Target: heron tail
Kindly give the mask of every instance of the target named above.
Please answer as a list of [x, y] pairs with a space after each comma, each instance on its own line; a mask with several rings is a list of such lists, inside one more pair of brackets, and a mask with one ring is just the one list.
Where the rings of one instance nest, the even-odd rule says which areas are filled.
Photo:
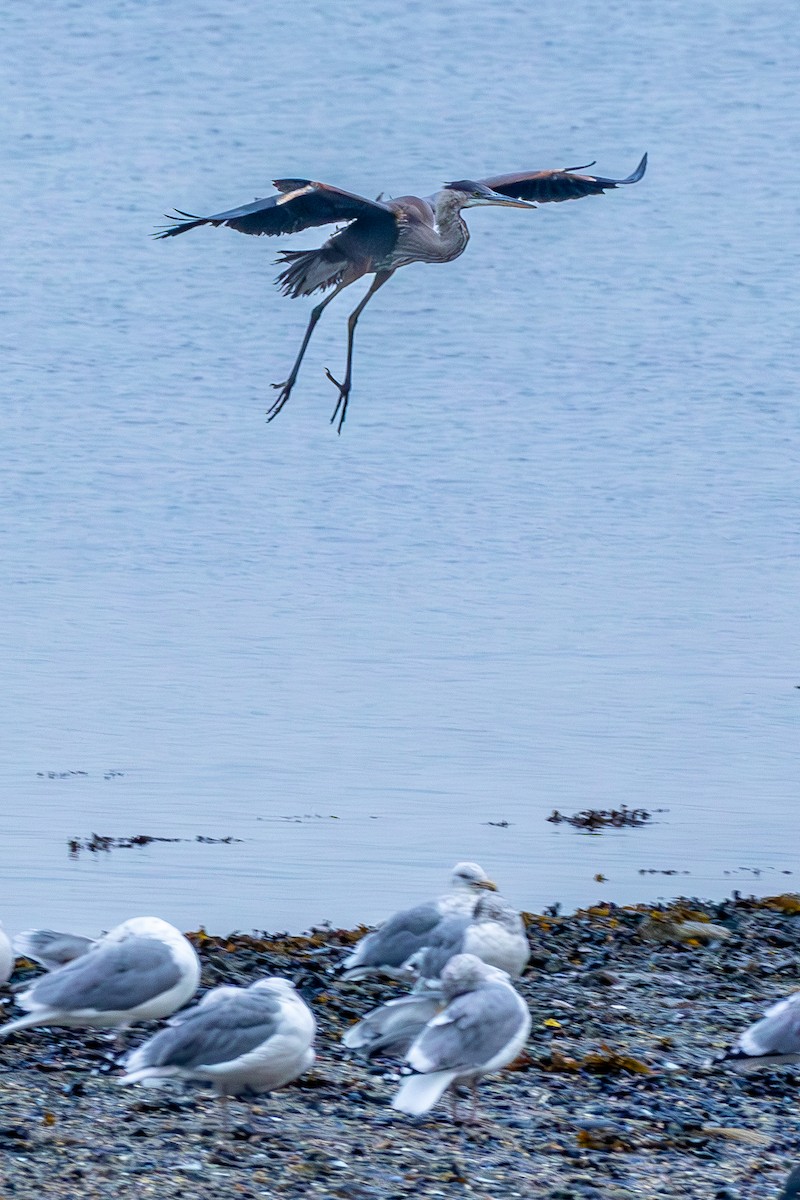
[[277, 283], [284, 295], [294, 297], [309, 295], [318, 290], [324, 290], [340, 282], [346, 262], [338, 254], [330, 255], [325, 246], [324, 248], [305, 251], [281, 251], [276, 262], [290, 264], [277, 276]]

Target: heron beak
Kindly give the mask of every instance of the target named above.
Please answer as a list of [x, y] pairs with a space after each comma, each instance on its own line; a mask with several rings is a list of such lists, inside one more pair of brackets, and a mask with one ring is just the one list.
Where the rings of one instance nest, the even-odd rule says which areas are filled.
[[475, 882], [475, 887], [485, 890], [496, 892], [498, 891], [498, 886], [491, 880], [487, 879], [485, 880], [480, 880]]
[[487, 204], [520, 208], [537, 208], [538, 206], [534, 203], [515, 199], [494, 191], [486, 187], [485, 192], [485, 198], [477, 201], [478, 205], [482, 203]]

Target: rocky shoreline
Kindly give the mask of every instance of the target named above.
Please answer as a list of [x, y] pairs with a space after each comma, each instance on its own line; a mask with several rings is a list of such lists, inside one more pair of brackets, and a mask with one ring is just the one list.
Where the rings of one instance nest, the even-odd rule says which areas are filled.
[[[341, 1046], [341, 1033], [365, 1012], [401, 990], [387, 981], [342, 982], [337, 965], [362, 931], [318, 929], [306, 936], [190, 934], [203, 960], [203, 987], [281, 973], [293, 979], [319, 1019], [316, 1066], [295, 1084], [251, 1104], [232, 1101], [233, 1134], [223, 1140], [210, 1091], [179, 1087], [121, 1089], [109, 1040], [94, 1031], [38, 1030], [18, 1034], [0, 1046], [0, 1195], [16, 1199], [133, 1197], [337, 1198], [387, 1200], [406, 1196], [623, 1200], [627, 1197], [690, 1197], [694, 1200], [768, 1200], [777, 1196], [790, 1167], [800, 1160], [800, 1113], [796, 1102], [800, 1070], [790, 1067], [743, 1075], [705, 1065], [772, 1001], [800, 988], [800, 898], [791, 895], [762, 900], [736, 898], [720, 904], [684, 899], [664, 908], [601, 905], [565, 917], [554, 912], [527, 917], [533, 960], [519, 986], [532, 1011], [533, 1029], [527, 1050], [511, 1069], [482, 1083], [482, 1121], [476, 1126], [453, 1126], [444, 1104], [424, 1118], [410, 1119], [390, 1109], [399, 1064], [359, 1062]], [[10, 981], [15, 989], [35, 974], [23, 966]], [[148, 1032], [141, 1026], [130, 1033], [134, 1045]], [[12, 993], [0, 992], [9, 1013]]]

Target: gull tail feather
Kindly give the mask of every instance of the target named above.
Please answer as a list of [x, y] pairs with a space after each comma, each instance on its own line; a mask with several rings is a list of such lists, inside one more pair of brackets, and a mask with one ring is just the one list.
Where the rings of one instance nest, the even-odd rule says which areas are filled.
[[14, 949], [18, 956], [22, 956], [34, 961], [39, 961], [39, 955], [43, 953], [52, 939], [48, 930], [38, 930], [32, 929], [23, 931], [15, 935], [13, 942]]
[[450, 1070], [416, 1075], [406, 1080], [392, 1101], [392, 1107], [411, 1115], [419, 1115], [428, 1111], [436, 1104], [444, 1092], [456, 1077], [457, 1072]]
[[43, 1010], [41, 1009], [0, 1026], [0, 1038], [3, 1038], [16, 1031], [39, 1025], [46, 1025], [55, 1019], [56, 1013], [49, 1010]]
[[173, 1069], [162, 1067], [142, 1067], [141, 1069], [135, 1070], [127, 1070], [126, 1074], [118, 1079], [117, 1082], [122, 1085], [130, 1085], [142, 1082], [147, 1083], [159, 1082], [169, 1076], [177, 1073], [177, 1069]]

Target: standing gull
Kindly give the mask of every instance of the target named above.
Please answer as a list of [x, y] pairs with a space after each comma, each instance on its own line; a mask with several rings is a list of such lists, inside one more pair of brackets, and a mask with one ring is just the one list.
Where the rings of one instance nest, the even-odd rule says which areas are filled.
[[309, 1069], [314, 1059], [312, 1046], [315, 1030], [314, 1015], [287, 979], [272, 977], [257, 981], [249, 987], [220, 986], [207, 993], [198, 1005], [175, 1016], [166, 1027], [128, 1056], [122, 1085], [173, 1077], [211, 1081], [222, 1102], [227, 1123], [227, 1096], [277, 1089]]
[[[412, 1045], [406, 1060], [417, 1073], [404, 1082], [393, 1101], [393, 1107], [412, 1115], [419, 1115], [432, 1109], [444, 1092], [462, 1082], [471, 1084], [473, 1099], [471, 1119], [475, 1120], [477, 1109], [477, 1081], [482, 1075], [499, 1070], [514, 1060], [523, 1048], [531, 1026], [531, 1018], [527, 1006], [504, 973], [483, 963], [473, 955], [461, 954], [451, 959], [442, 973], [441, 986], [446, 1007], [431, 1019]], [[455, 1092], [451, 1090], [453, 1117], [457, 1117]]]
[[19, 1004], [28, 1014], [0, 1027], [0, 1037], [33, 1026], [102, 1027], [122, 1029], [135, 1022], [165, 1018], [191, 999], [199, 984], [200, 966], [197, 954], [187, 939], [173, 926], [156, 917], [137, 917], [129, 920], [114, 928], [88, 953], [42, 977], [18, 997]]
[[720, 1059], [741, 1072], [764, 1066], [778, 1065], [800, 1061], [800, 993], [795, 993], [768, 1008], [763, 1017], [745, 1030], [730, 1049], [723, 1054]]
[[396, 913], [375, 931], [366, 935], [344, 962], [345, 977], [356, 979], [369, 975], [381, 973], [396, 977], [408, 975], [403, 966], [410, 957], [429, 943], [432, 933], [445, 918], [453, 916], [471, 917], [481, 892], [485, 890], [496, 891], [496, 886], [477, 863], [462, 862], [453, 867], [449, 891], [436, 900]]
[[14, 969], [14, 956], [11, 943], [1, 924], [0, 925], [0, 986], [2, 986], [8, 981], [12, 974]]
[[34, 929], [23, 931], [15, 935], [13, 945], [17, 954], [37, 962], [49, 971], [55, 970], [80, 957], [96, 946], [95, 940], [83, 936], [46, 929]]

